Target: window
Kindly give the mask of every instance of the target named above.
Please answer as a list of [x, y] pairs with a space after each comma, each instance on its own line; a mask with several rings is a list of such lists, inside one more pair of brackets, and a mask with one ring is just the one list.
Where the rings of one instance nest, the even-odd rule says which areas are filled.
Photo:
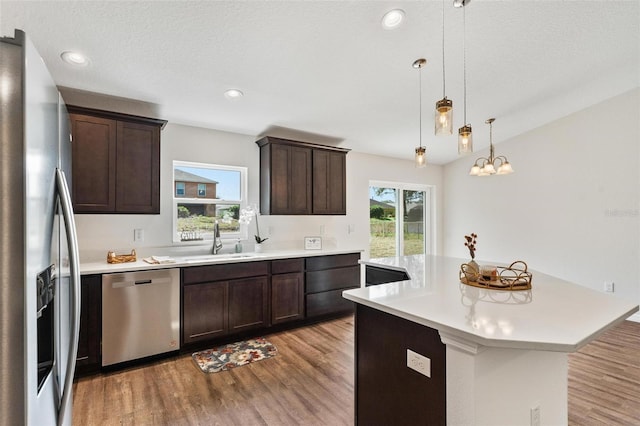
[[369, 192], [370, 200], [370, 257], [374, 258], [429, 253], [430, 242], [430, 187], [419, 185], [414, 185], [384, 182], [370, 182]]
[[178, 161], [173, 161], [173, 177], [175, 189], [174, 203], [174, 242], [188, 242], [213, 240], [214, 223], [218, 221], [221, 239], [246, 238], [241, 232], [241, 227], [238, 221], [240, 210], [246, 206], [247, 183], [246, 176], [248, 170], [244, 167], [240, 167], [208, 164]]
[[183, 182], [175, 182], [175, 195], [178, 196], [184, 196], [185, 194], [185, 183]]

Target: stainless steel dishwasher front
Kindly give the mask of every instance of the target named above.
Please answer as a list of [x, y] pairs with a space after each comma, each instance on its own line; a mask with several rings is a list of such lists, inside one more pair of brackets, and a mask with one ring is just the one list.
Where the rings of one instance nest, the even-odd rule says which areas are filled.
[[148, 271], [107, 274], [102, 275], [102, 366], [106, 366], [158, 354], [179, 350], [180, 312], [180, 287], [179, 268]]

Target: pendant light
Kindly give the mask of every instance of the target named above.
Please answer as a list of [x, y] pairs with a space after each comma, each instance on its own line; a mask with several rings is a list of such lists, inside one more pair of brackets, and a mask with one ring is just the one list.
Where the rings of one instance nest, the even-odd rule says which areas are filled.
[[421, 58], [414, 61], [412, 67], [418, 69], [419, 73], [419, 137], [420, 145], [415, 150], [415, 166], [418, 168], [422, 168], [426, 167], [426, 149], [422, 145], [422, 92], [421, 85], [422, 81], [421, 70], [425, 66], [427, 62], [425, 58]]
[[443, 99], [436, 102], [435, 111], [435, 136], [441, 136], [451, 135], [453, 131], [453, 104], [451, 100], [447, 99], [446, 94], [445, 75], [445, 0], [442, 0], [442, 63], [443, 85]]
[[[463, 72], [464, 94], [464, 124], [458, 131], [459, 135], [458, 140], [458, 154], [464, 154], [473, 152], [473, 142], [472, 129], [471, 125], [467, 123], [466, 111], [467, 103], [466, 69], [466, 14], [464, 6], [468, 5], [468, 1], [461, 1], [459, 7], [463, 7]], [[454, 1], [454, 6], [456, 5]]]
[[490, 127], [490, 150], [489, 157], [481, 157], [477, 159], [471, 169], [469, 174], [473, 176], [487, 176], [496, 174], [500, 175], [513, 173], [514, 171], [511, 165], [505, 156], [494, 156], [494, 148], [492, 142], [492, 124], [495, 120], [495, 118], [490, 118], [485, 121]]

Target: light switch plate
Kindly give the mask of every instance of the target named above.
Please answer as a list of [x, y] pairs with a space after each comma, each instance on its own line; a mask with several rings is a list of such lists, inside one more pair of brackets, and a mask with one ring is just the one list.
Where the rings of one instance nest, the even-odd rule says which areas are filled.
[[143, 229], [138, 228], [134, 229], [134, 242], [143, 242], [144, 240], [144, 229]]

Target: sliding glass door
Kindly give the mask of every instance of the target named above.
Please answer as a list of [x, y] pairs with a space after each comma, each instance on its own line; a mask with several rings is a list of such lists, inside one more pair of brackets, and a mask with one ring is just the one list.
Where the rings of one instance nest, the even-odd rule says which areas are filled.
[[374, 181], [370, 183], [369, 191], [370, 199], [370, 257], [372, 258], [402, 255], [429, 254], [430, 240], [429, 232], [430, 228], [430, 187], [424, 186]]

